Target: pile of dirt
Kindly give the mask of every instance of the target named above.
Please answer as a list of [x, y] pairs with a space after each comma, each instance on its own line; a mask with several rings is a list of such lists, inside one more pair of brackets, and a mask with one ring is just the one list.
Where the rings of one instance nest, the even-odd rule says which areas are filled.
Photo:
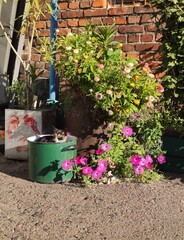
[[175, 174], [167, 173], [165, 178], [159, 182], [150, 184], [122, 182], [117, 184], [107, 185], [100, 185], [93, 188], [85, 187], [77, 183], [53, 184], [44, 184], [32, 182], [28, 179], [28, 162], [8, 160], [1, 156], [0, 161], [0, 240], [7, 240], [85, 240], [163, 240], [184, 240], [184, 174]]

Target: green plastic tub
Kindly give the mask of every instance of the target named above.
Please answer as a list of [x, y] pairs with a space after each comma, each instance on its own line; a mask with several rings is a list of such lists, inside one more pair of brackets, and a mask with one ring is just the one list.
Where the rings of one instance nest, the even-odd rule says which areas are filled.
[[74, 176], [73, 172], [62, 169], [61, 165], [64, 160], [70, 160], [74, 158], [77, 154], [77, 138], [73, 136], [67, 136], [67, 141], [64, 143], [53, 143], [55, 142], [43, 143], [35, 142], [36, 139], [45, 135], [40, 135], [36, 136], [28, 137], [29, 155], [29, 179], [36, 182], [45, 183], [56, 183], [70, 181]]

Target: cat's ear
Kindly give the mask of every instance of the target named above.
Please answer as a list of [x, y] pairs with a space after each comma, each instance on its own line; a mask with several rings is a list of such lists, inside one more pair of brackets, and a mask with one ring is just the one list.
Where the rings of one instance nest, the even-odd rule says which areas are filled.
[[59, 130], [54, 126], [52, 126], [55, 133], [56, 132]]

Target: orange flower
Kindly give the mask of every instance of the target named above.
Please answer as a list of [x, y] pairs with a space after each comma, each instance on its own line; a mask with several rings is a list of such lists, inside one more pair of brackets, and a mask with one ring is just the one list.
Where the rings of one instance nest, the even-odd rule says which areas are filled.
[[140, 78], [139, 77], [138, 75], [135, 75], [134, 78], [136, 81]]

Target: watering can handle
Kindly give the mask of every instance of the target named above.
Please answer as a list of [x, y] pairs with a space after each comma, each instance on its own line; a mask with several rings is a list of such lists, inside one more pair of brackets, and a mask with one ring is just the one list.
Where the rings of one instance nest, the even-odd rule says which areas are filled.
[[76, 146], [74, 145], [70, 145], [72, 146], [69, 146], [63, 149], [64, 148], [59, 149], [62, 151], [66, 151], [75, 150], [76, 148]]

